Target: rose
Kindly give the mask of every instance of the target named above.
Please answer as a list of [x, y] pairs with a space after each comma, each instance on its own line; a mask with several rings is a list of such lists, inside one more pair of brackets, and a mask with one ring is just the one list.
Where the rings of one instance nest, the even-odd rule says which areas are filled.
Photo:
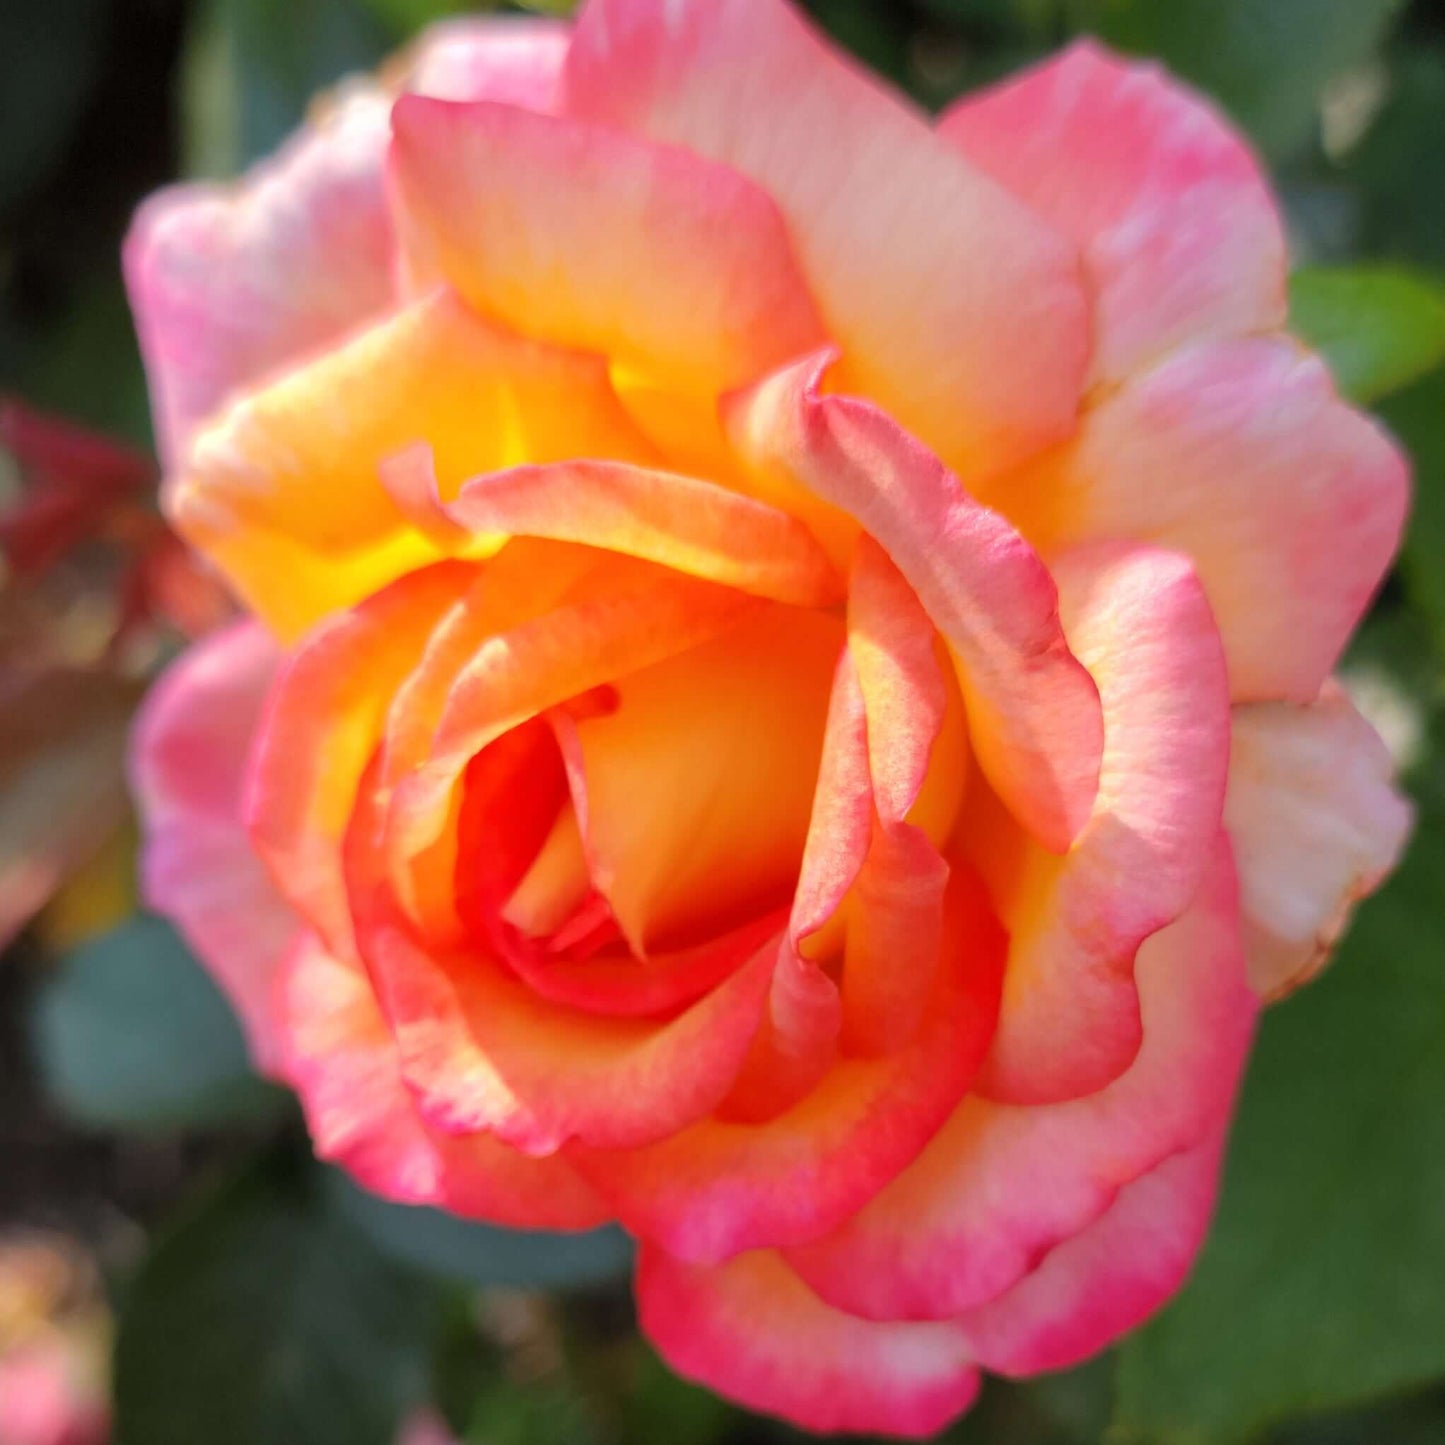
[[1207, 1225], [1230, 1108], [1257, 1006], [1317, 968], [1351, 904], [1389, 869], [1408, 825], [1382, 746], [1329, 674], [1398, 543], [1407, 478], [1392, 443], [1336, 396], [1323, 366], [1284, 334], [1284, 248], [1275, 207], [1250, 153], [1208, 104], [1160, 74], [1086, 45], [956, 107], [934, 129], [825, 47], [780, 0], [591, 0], [574, 29], [470, 24], [433, 36], [387, 80], [334, 102], [281, 157], [227, 191], [179, 189], [146, 205], [126, 258], [167, 456], [169, 516], [224, 573], [257, 619], [192, 651], [153, 694], [135, 745], [150, 900], [177, 919], [242, 1011], [258, 1062], [299, 1090], [318, 1150], [379, 1192], [513, 1225], [579, 1229], [615, 1216], [638, 1238], [641, 1323], [674, 1366], [746, 1403], [813, 1427], [927, 1433], [969, 1404], [982, 1367], [1018, 1375], [1079, 1360], [1139, 1321], [1179, 1285]]

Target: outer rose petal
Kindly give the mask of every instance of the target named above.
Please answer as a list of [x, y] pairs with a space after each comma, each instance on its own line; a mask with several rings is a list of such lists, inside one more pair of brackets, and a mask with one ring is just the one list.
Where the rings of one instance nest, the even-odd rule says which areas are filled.
[[[194, 428], [233, 393], [327, 347], [392, 303], [395, 243], [382, 180], [392, 96], [374, 86], [360, 85], [235, 186], [177, 185], [152, 196], [137, 215], [125, 247], [125, 274], [150, 380], [163, 462], [168, 469], [180, 463]], [[548, 21], [461, 21], [433, 28], [415, 51], [411, 88], [460, 100], [488, 98], [545, 110], [554, 103], [569, 31]]]
[[1331, 684], [1319, 701], [1307, 707], [1265, 703], [1239, 708], [1234, 713], [1233, 751], [1225, 816], [1238, 859], [1251, 984], [1267, 999], [1277, 998], [1307, 980], [1324, 965], [1356, 902], [1371, 893], [1397, 861], [1411, 826], [1411, 806], [1391, 787], [1392, 761], [1382, 741], [1340, 688]]
[[1216, 1196], [1225, 1130], [1169, 1159], [1123, 1188], [1101, 1218], [1051, 1251], [1036, 1269], [997, 1299], [965, 1313], [956, 1321], [981, 1365], [1009, 1376], [1072, 1367], [1141, 1323], [1180, 1288], [1206, 1235]]
[[260, 627], [242, 622], [193, 645], [151, 691], [138, 717], [133, 740], [132, 785], [147, 833], [140, 867], [146, 903], [175, 921], [198, 957], [213, 974], [240, 1015], [257, 1068], [271, 1074], [280, 1064], [272, 997], [274, 976], [300, 925], [253, 852], [241, 822], [241, 795], [248, 751], [280, 653]]
[[230, 393], [330, 344], [383, 309], [392, 299], [393, 236], [382, 184], [381, 163], [388, 131], [388, 103], [378, 94], [362, 94], [344, 101], [248, 176], [240, 188], [181, 184], [147, 199], [134, 221], [124, 252], [126, 280], [150, 381], [162, 460], [167, 469], [181, 463], [194, 430]]
[[479, 309], [544, 340], [601, 354], [685, 391], [716, 395], [821, 344], [825, 335], [792, 254], [783, 220], [769, 196], [737, 172], [678, 148], [656, 145], [615, 130], [486, 103], [458, 105], [411, 96], [396, 103], [391, 167], [401, 206], [401, 230], [415, 270], [444, 277]]
[[[1101, 690], [1106, 739], [1099, 793], [1090, 822], [1063, 860], [1027, 844], [1001, 894], [1003, 919], [1012, 939], [998, 1034], [978, 1087], [990, 1097], [1015, 1103], [1043, 1103], [1091, 1093], [1122, 1073], [1138, 1049], [1141, 1027], [1133, 961], [1141, 942], [1186, 909], [1209, 862], [1219, 827], [1230, 755], [1229, 703], [1223, 651], [1210, 609], [1188, 561], [1176, 554], [1125, 544], [1101, 544], [1062, 555], [1054, 567], [1067, 639]], [[976, 822], [979, 866], [1000, 850], [995, 830]]]
[[1075, 542], [1125, 537], [1179, 550], [1192, 558], [1223, 635], [1234, 699], [1312, 701], [1373, 593], [1399, 542], [1409, 489], [1405, 458], [1378, 427], [1339, 399], [1322, 362], [1281, 337], [1201, 343], [1130, 379], [1088, 413], [1079, 439], [1012, 478], [988, 499], [1002, 508], [1046, 555]]
[[572, 30], [565, 22], [536, 17], [487, 16], [443, 21], [428, 27], [413, 57], [408, 89], [420, 94], [453, 101], [488, 100], [543, 112], [554, 111], [560, 99], [562, 72]]
[[779, 1415], [801, 1428], [825, 1434], [841, 1431], [878, 1433], [905, 1438], [927, 1438], [969, 1407], [978, 1392], [979, 1378], [964, 1333], [951, 1323], [870, 1322], [851, 1316], [822, 1302], [772, 1250], [749, 1253], [712, 1267], [686, 1264], [646, 1244], [639, 1250], [636, 1285], [641, 1327], [674, 1370], [756, 1410]]
[[395, 1042], [387, 1029], [366, 976], [359, 967], [330, 956], [313, 934], [298, 939], [284, 966], [276, 1001], [284, 1033], [285, 1076], [299, 1093], [317, 1155], [341, 1165], [367, 1188], [404, 1203], [434, 1205], [461, 1215], [519, 1228], [586, 1229], [609, 1217], [600, 1199], [561, 1158], [532, 1159], [486, 1134], [451, 1136], [425, 1126], [399, 1072]]
[[966, 475], [992, 472], [1066, 433], [1072, 422], [1087, 355], [1085, 304], [1073, 250], [931, 132], [926, 122], [824, 44], [783, 0], [592, 0], [578, 22], [565, 73], [568, 113], [619, 125], [726, 162], [757, 181], [781, 208], [829, 333], [843, 348], [840, 386], [872, 397]]
[[1080, 246], [1094, 301], [1095, 344], [1092, 380], [1113, 381], [1189, 339], [1246, 334], [1279, 328], [1286, 318], [1286, 247], [1279, 217], [1259, 166], [1231, 126], [1209, 103], [1154, 65], [1123, 62], [1087, 39], [1032, 69], [962, 101], [940, 120], [939, 131], [974, 163], [1024, 200]]
[[758, 468], [782, 467], [812, 491], [856, 517], [905, 577], [956, 657], [975, 752], [982, 770], [1019, 819], [1051, 850], [1064, 850], [1085, 824], [1097, 791], [1103, 726], [1096, 687], [1067, 647], [1059, 620], [1057, 590], [1038, 556], [1001, 516], [977, 504], [933, 455], [868, 402], [819, 392], [827, 357], [812, 357], [724, 400], [727, 433], [745, 461]]
[[1221, 834], [1214, 864], [1189, 912], [1145, 942], [1136, 965], [1144, 1023], [1144, 1041], [1130, 1070], [1098, 1093], [1060, 1104], [1028, 1107], [995, 1105], [973, 1096], [963, 1103], [912, 1165], [830, 1237], [789, 1251], [789, 1258], [813, 1289], [839, 1307], [872, 1319], [950, 1318], [997, 1297], [1034, 1269], [1041, 1256], [1101, 1217], [1122, 1188], [1169, 1156], [1210, 1137], [1229, 1114], [1258, 1004], [1245, 981], [1234, 880], [1226, 841]]
[[[447, 550], [413, 527], [380, 476], [382, 463], [422, 439], [430, 443], [443, 500], [451, 500], [467, 477], [519, 464], [593, 455], [634, 462], [652, 461], [652, 450], [621, 411], [601, 360], [519, 338], [479, 318], [448, 292], [415, 303], [240, 402], [197, 438], [185, 469], [170, 480], [164, 498], [171, 518], [191, 542], [216, 560], [253, 610], [286, 638]], [[473, 539], [466, 550], [483, 556], [502, 539]]]

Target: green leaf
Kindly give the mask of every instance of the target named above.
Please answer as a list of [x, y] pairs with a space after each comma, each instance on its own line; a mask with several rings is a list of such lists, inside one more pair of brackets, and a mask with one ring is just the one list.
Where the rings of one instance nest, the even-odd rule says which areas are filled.
[[[586, 1400], [554, 1378], [534, 1385], [502, 1377], [493, 1379], [473, 1402], [463, 1437], [466, 1445], [598, 1445], [603, 1436], [590, 1414]], [[686, 1445], [694, 1445], [693, 1437], [681, 1436]]]
[[189, 174], [224, 178], [274, 150], [299, 126], [318, 95], [348, 75], [373, 70], [385, 57], [395, 38], [377, 16], [354, 0], [211, 0], [195, 12], [182, 67], [183, 141]]
[[38, 996], [33, 1024], [41, 1072], [48, 1092], [67, 1113], [85, 1124], [102, 1127], [167, 1127], [216, 1123], [272, 1111], [286, 1096], [257, 1079], [250, 1070], [245, 1043], [228, 1004], [173, 930], [159, 919], [139, 915], [69, 955]]
[[434, 1209], [392, 1203], [357, 1187], [344, 1176], [333, 1172], [328, 1179], [340, 1209], [390, 1257], [437, 1276], [472, 1284], [551, 1288], [585, 1286], [627, 1275], [633, 1253], [627, 1236], [613, 1227], [576, 1234], [512, 1230], [466, 1221]]
[[1445, 361], [1445, 286], [1419, 273], [1388, 265], [1347, 267], [1306, 267], [1294, 272], [1290, 282], [1290, 328], [1324, 355], [1342, 391], [1358, 402], [1371, 403], [1418, 380]]
[[1400, 568], [1407, 592], [1432, 621], [1439, 649], [1445, 654], [1445, 515], [1445, 369], [1440, 369], [1405, 391], [1388, 399], [1380, 408], [1381, 415], [1410, 452], [1414, 465], [1414, 495]]
[[1434, 1266], [1445, 1254], [1445, 982], [1440, 943], [1440, 878], [1445, 875], [1445, 815], [1426, 811], [1404, 867], [1379, 897], [1367, 905], [1326, 977], [1266, 1016], [1231, 1148], [1221, 1209], [1194, 1279], [1174, 1305], [1122, 1347], [1112, 1445], [1233, 1445], [1297, 1414], [1354, 1405], [1419, 1385], [1445, 1374], [1445, 1297]]
[[285, 1160], [282, 1167], [254, 1167], [205, 1202], [157, 1244], [124, 1294], [115, 1359], [116, 1445], [383, 1445], [391, 1445], [401, 1414], [424, 1398], [428, 1348], [435, 1321], [435, 1298], [416, 1278], [387, 1261], [332, 1207], [313, 1170]]
[[1123, 49], [1160, 58], [1177, 74], [1213, 94], [1272, 158], [1289, 157], [1302, 149], [1316, 126], [1321, 94], [1328, 81], [1375, 53], [1388, 25], [1402, 7], [1402, 0], [1167, 0], [1067, 0], [1073, 22]]
[[1406, 259], [1445, 270], [1445, 148], [1440, 143], [1442, 117], [1445, 113], [1445, 51], [1439, 46], [1418, 45], [1394, 58], [1386, 103], [1345, 169], [1345, 177], [1359, 194], [1363, 215], [1359, 243], [1368, 254]]

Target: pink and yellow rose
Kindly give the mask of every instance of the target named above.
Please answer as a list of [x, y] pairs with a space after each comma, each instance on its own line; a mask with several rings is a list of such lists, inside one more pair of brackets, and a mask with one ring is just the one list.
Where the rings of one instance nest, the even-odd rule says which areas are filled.
[[1138, 1322], [1179, 1286], [1207, 1226], [1233, 1097], [1259, 1005], [1317, 969], [1350, 908], [1391, 867], [1409, 823], [1386, 752], [1330, 674], [1399, 542], [1408, 482], [1397, 448], [1337, 395], [1324, 366], [1285, 333], [1285, 241], [1259, 165], [1211, 106], [1161, 73], [1084, 43], [928, 122], [826, 46], [782, 0], [591, 0], [575, 25], [474, 21], [433, 32], [385, 78], [332, 99], [284, 152], [230, 188], [179, 187], [144, 206], [125, 258], [166, 454], [168, 515], [228, 579], [252, 618], [190, 651], [153, 693], [134, 748], [150, 900], [177, 920], [237, 1004], [259, 1065], [298, 1089], [318, 1150], [380, 1193], [510, 1225], [575, 1230], [616, 1218], [638, 1239], [641, 1324], [679, 1371], [808, 1427], [927, 1434], [968, 1406], [984, 1369], [1020, 1376], [1080, 1360]]

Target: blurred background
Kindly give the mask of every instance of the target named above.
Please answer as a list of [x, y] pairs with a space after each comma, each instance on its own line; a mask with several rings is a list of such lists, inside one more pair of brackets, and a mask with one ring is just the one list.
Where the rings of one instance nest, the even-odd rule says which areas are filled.
[[[470, 7], [441, 0], [0, 0], [0, 807], [0, 1445], [435, 1445], [451, 1436], [478, 1445], [733, 1445], [798, 1438], [672, 1379], [635, 1335], [627, 1294], [628, 1245], [610, 1231], [561, 1241], [486, 1229], [374, 1200], [312, 1161], [291, 1100], [252, 1077], [227, 1008], [166, 925], [137, 913], [122, 766], [125, 725], [148, 675], [225, 607], [158, 522], [143, 379], [119, 279], [118, 246], [135, 203], [170, 178], [233, 176], [294, 128], [316, 89], [377, 61], [433, 18]], [[1400, 760], [1421, 818], [1408, 861], [1362, 914], [1329, 974], [1267, 1019], [1245, 1092], [1216, 1230], [1182, 1298], [1119, 1349], [1083, 1369], [1021, 1387], [998, 1382], [947, 1439], [983, 1445], [1332, 1445], [1445, 1441], [1445, 736], [1440, 703], [1445, 639], [1445, 8], [1435, 0], [812, 0], [814, 16], [863, 60], [931, 109], [1085, 31], [1162, 61], [1215, 97], [1250, 134], [1275, 175], [1291, 224], [1294, 327], [1327, 353], [1342, 388], [1383, 415], [1417, 458], [1416, 509], [1404, 554], [1347, 662], [1347, 681]]]

